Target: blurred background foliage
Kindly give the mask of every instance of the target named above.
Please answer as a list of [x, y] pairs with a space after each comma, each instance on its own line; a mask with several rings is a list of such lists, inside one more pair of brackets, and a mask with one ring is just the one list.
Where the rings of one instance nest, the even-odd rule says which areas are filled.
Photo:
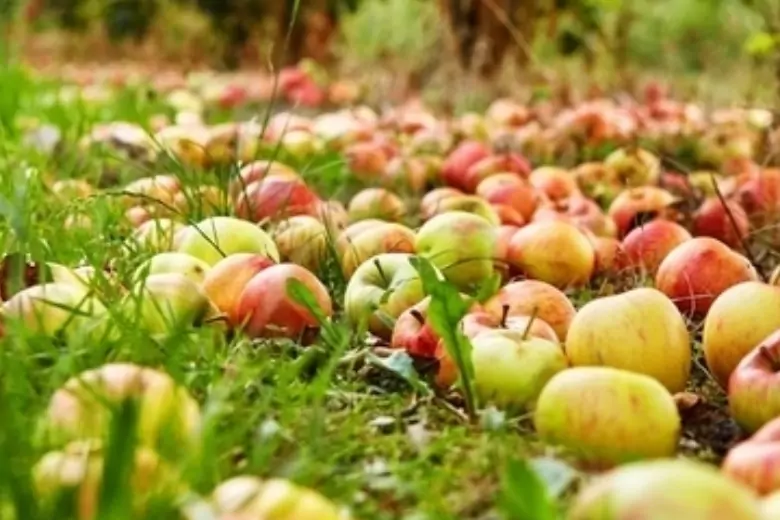
[[105, 48], [137, 53], [140, 45], [147, 51], [143, 56], [186, 64], [203, 62], [229, 68], [242, 65], [279, 66], [308, 57], [329, 66], [356, 72], [389, 70], [396, 82], [400, 76], [414, 89], [422, 85], [447, 87], [453, 78], [445, 71], [471, 72], [473, 89], [514, 83], [501, 80], [522, 75], [526, 84], [545, 83], [553, 76], [577, 87], [630, 88], [646, 75], [664, 76], [693, 92], [706, 86], [713, 96], [770, 99], [780, 93], [780, 0], [245, 0], [0, 0], [0, 14], [8, 21], [15, 15], [25, 22], [27, 36], [58, 34], [67, 59], [96, 56], [96, 40], [104, 41]]

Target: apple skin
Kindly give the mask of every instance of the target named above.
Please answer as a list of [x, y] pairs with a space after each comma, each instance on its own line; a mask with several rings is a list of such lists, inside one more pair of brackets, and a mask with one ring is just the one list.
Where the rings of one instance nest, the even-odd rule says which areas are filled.
[[530, 316], [535, 314], [537, 318], [548, 324], [552, 327], [560, 341], [565, 342], [570, 325], [576, 314], [576, 310], [571, 302], [562, 291], [547, 283], [534, 280], [523, 280], [509, 283], [500, 289], [501, 290], [484, 304], [485, 310], [499, 320], [504, 314], [504, 307], [509, 305], [508, 316]]
[[490, 151], [485, 144], [478, 141], [474, 141], [468, 140], [461, 143], [449, 154], [442, 165], [441, 174], [441, 178], [445, 184], [462, 190], [467, 192], [472, 191], [476, 187], [469, 189], [468, 174], [471, 167], [480, 161], [490, 156]]
[[350, 222], [354, 222], [367, 219], [378, 219], [395, 222], [400, 221], [406, 213], [406, 208], [404, 202], [395, 194], [383, 188], [367, 188], [353, 196], [347, 208]]
[[422, 198], [420, 202], [420, 212], [423, 220], [428, 220], [435, 215], [440, 213], [439, 209], [438, 209], [442, 201], [450, 197], [466, 195], [463, 192], [457, 189], [449, 187], [439, 187], [427, 192]]
[[529, 182], [514, 174], [508, 173], [499, 173], [486, 178], [476, 188], [476, 194], [493, 204], [504, 204], [514, 209], [522, 216], [525, 221], [530, 221], [538, 205], [540, 196]]
[[229, 193], [231, 200], [236, 201], [249, 185], [271, 176], [292, 179], [300, 178], [297, 172], [291, 167], [280, 162], [264, 160], [257, 160], [244, 165], [239, 171], [238, 177], [230, 182]]
[[655, 284], [658, 289], [672, 299], [683, 314], [690, 316], [705, 316], [716, 298], [729, 288], [739, 283], [758, 280], [758, 274], [747, 258], [731, 249], [720, 241], [707, 237], [696, 237], [679, 245], [668, 254], [661, 263], [655, 276]]
[[698, 520], [760, 520], [758, 503], [754, 494], [748, 489], [720, 474], [711, 466], [697, 461], [679, 459], [638, 462], [620, 467], [598, 478], [582, 490], [569, 511], [567, 520], [669, 520], [673, 519]]
[[241, 294], [249, 281], [261, 271], [275, 264], [272, 260], [264, 256], [251, 253], [236, 253], [221, 260], [213, 266], [204, 279], [202, 289], [219, 311], [225, 314], [231, 327], [238, 327], [240, 323], [237, 311]]
[[204, 261], [212, 266], [225, 257], [235, 253], [252, 253], [261, 254], [270, 258], [275, 261], [279, 262], [279, 253], [272, 239], [267, 233], [252, 223], [232, 217], [211, 217], [200, 222], [194, 226], [189, 226], [181, 239], [178, 251], [189, 254]]
[[348, 283], [345, 294], [344, 312], [348, 320], [354, 325], [359, 326], [366, 320], [370, 332], [382, 339], [390, 340], [393, 330], [393, 325], [386, 322], [381, 316], [385, 315], [391, 319], [396, 319], [405, 311], [425, 298], [422, 283], [416, 270], [410, 262], [412, 255], [400, 253], [388, 253], [373, 257], [359, 266]]
[[772, 520], [780, 518], [780, 492], [775, 492], [764, 498], [761, 502], [761, 506], [762, 520]]
[[474, 193], [481, 181], [497, 173], [512, 173], [522, 178], [527, 178], [531, 171], [530, 163], [523, 157], [515, 153], [507, 153], [505, 154], [496, 154], [486, 157], [471, 165], [466, 172], [462, 187], [469, 193]]
[[238, 217], [255, 222], [259, 222], [269, 219], [277, 220], [288, 217], [299, 215], [316, 215], [319, 208], [319, 198], [300, 178], [287, 178], [276, 176], [270, 176], [249, 185], [238, 197], [235, 210]]
[[634, 228], [623, 238], [621, 245], [621, 267], [639, 270], [654, 276], [664, 258], [676, 247], [686, 241], [692, 239], [691, 234], [684, 228], [678, 224], [664, 219], [657, 219]]
[[[748, 234], [750, 230], [750, 224], [747, 214], [740, 204], [733, 200], [726, 201], [725, 205], [716, 197], [710, 197], [703, 202], [694, 215], [692, 227], [693, 233], [697, 236], [708, 236], [719, 240], [730, 247], [736, 249], [742, 248], [742, 241]], [[729, 211], [732, 217], [728, 216]]]
[[126, 399], [138, 399], [139, 415], [137, 426], [138, 440], [145, 446], [155, 449], [165, 448], [179, 452], [184, 447], [194, 447], [200, 432], [201, 417], [198, 405], [184, 387], [178, 385], [168, 374], [149, 368], [127, 363], [110, 363], [71, 378], [53, 394], [47, 409], [45, 419], [46, 432], [56, 443], [85, 438], [100, 438], [107, 434], [112, 414], [109, 405], [117, 405]]
[[780, 400], [777, 396], [777, 389], [780, 385], [780, 331], [776, 331], [767, 337], [744, 357], [731, 374], [728, 384], [729, 407], [731, 414], [740, 427], [750, 433], [754, 432], [774, 418], [780, 416]]
[[511, 272], [508, 255], [509, 255], [509, 246], [511, 239], [520, 227], [512, 225], [503, 225], [498, 228], [496, 240], [496, 246], [494, 256], [494, 265], [495, 269], [501, 276], [502, 282], [505, 283], [510, 279]]
[[525, 337], [523, 330], [494, 330], [481, 332], [472, 339], [472, 360], [475, 372], [474, 385], [481, 402], [491, 402], [501, 407], [516, 410], [525, 410], [533, 407], [542, 389], [554, 375], [566, 369], [568, 364], [562, 349], [557, 342], [531, 336]]
[[533, 279], [543, 281], [560, 288], [581, 285], [589, 281], [595, 269], [595, 250], [585, 234], [571, 224], [559, 221], [548, 221], [531, 223], [517, 231], [510, 240], [508, 259], [511, 266]]
[[741, 360], [774, 331], [780, 329], [780, 288], [757, 281], [751, 281], [738, 284], [726, 290], [715, 300], [708, 313], [704, 322], [702, 338], [702, 347], [708, 368], [722, 388], [727, 388], [730, 376]]
[[328, 252], [328, 230], [317, 218], [305, 215], [298, 215], [280, 222], [273, 231], [272, 236], [282, 259], [301, 266], [313, 272], [317, 273]]
[[623, 237], [641, 222], [636, 221], [639, 215], [646, 215], [646, 222], [658, 217], [663, 217], [671, 214], [670, 205], [676, 200], [674, 196], [664, 189], [653, 186], [644, 186], [626, 190], [617, 195], [609, 207], [608, 214], [616, 224], [618, 237]]
[[768, 224], [774, 221], [780, 211], [780, 169], [765, 168], [739, 176], [736, 197], [752, 221], [758, 225]]
[[584, 305], [573, 319], [566, 340], [566, 353], [572, 366], [589, 366], [602, 365], [643, 374], [655, 378], [672, 393], [684, 390], [690, 375], [692, 358], [690, 337], [684, 320], [675, 306], [663, 293], [651, 288], [637, 288], [621, 294], [595, 299]]
[[619, 271], [621, 267], [623, 253], [621, 243], [618, 239], [610, 237], [593, 236], [589, 236], [595, 252], [595, 266], [594, 273], [598, 275], [612, 275]]
[[7, 320], [18, 320], [23, 324], [26, 333], [52, 337], [62, 332], [66, 338], [76, 334], [94, 318], [98, 318], [105, 315], [107, 311], [101, 302], [90, 294], [88, 288], [70, 283], [56, 282], [30, 286], [16, 293], [7, 301], [0, 305], [0, 322]]
[[606, 216], [595, 202], [579, 194], [566, 199], [562, 199], [542, 204], [534, 214], [532, 221], [539, 222], [557, 220], [571, 223], [583, 230], [589, 231], [598, 236], [616, 236], [616, 227], [611, 218]]
[[673, 399], [664, 386], [651, 377], [610, 367], [576, 367], [561, 372], [552, 378], [542, 391], [538, 399], [534, 415], [534, 424], [541, 440], [547, 443], [566, 447], [581, 460], [591, 466], [603, 467], [640, 459], [671, 457], [676, 451], [681, 429], [680, 417]]
[[480, 216], [486, 220], [492, 225], [497, 226], [502, 223], [501, 218], [498, 212], [491, 204], [481, 197], [473, 195], [456, 195], [458, 196], [447, 197], [441, 200], [438, 204], [432, 216], [444, 214], [449, 212], [458, 211], [464, 212]]
[[753, 489], [760, 495], [764, 496], [780, 490], [780, 419], [774, 418], [761, 427], [752, 437], [730, 449], [722, 465], [722, 472], [731, 478]]
[[481, 217], [463, 211], [451, 211], [434, 217], [425, 223], [418, 231], [415, 244], [415, 248], [418, 254], [428, 259], [441, 270], [445, 277], [461, 290], [465, 291], [491, 277], [494, 272], [494, 259], [498, 228]]
[[135, 229], [130, 240], [145, 248], [158, 252], [162, 252], [175, 250], [178, 245], [176, 239], [177, 233], [185, 228], [184, 224], [165, 218], [160, 218], [146, 221]]
[[530, 183], [538, 192], [542, 194], [549, 200], [553, 202], [569, 198], [580, 193], [575, 177], [567, 170], [552, 166], [544, 166], [535, 169], [530, 173], [529, 178]]
[[212, 312], [215, 308], [199, 285], [183, 274], [177, 273], [162, 273], [149, 275], [134, 286], [129, 294], [122, 302], [122, 309], [128, 320], [138, 320], [136, 325], [152, 335], [164, 335], [181, 328], [197, 325]]
[[165, 252], [157, 254], [139, 266], [135, 273], [135, 278], [138, 280], [142, 279], [151, 274], [172, 273], [170, 272], [184, 274], [194, 282], [198, 284], [202, 283], [211, 267], [210, 265], [205, 262], [186, 253], [172, 252]]
[[263, 269], [249, 280], [239, 298], [236, 313], [237, 318], [244, 333], [251, 338], [272, 337], [300, 338], [307, 329], [318, 328], [319, 323], [315, 315], [307, 308], [294, 301], [288, 293], [288, 282], [294, 279], [304, 284], [313, 295], [324, 316], [329, 317], [333, 315], [333, 305], [327, 288], [311, 272], [300, 266], [293, 264], [278, 264]]
[[287, 480], [276, 478], [263, 481], [254, 476], [238, 476], [225, 481], [214, 490], [211, 501], [218, 517], [223, 520], [233, 519], [238, 520], [262, 519], [267, 520], [349, 520], [348, 516], [326, 498], [313, 490], [299, 486]]
[[[415, 253], [415, 232], [401, 224], [378, 221], [362, 221], [349, 227], [337, 242], [336, 248], [341, 256], [342, 269], [346, 277], [350, 278], [359, 266], [376, 255], [387, 253]], [[364, 222], [371, 222], [364, 227], [357, 227]]]
[[374, 181], [380, 179], [387, 166], [390, 159], [386, 151], [381, 144], [375, 141], [365, 141], [351, 144], [344, 149], [344, 155], [350, 172], [358, 179], [367, 182]]

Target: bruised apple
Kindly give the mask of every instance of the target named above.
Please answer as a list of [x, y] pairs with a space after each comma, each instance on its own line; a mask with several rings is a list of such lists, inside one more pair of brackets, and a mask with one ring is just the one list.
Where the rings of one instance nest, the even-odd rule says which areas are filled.
[[672, 393], [684, 390], [689, 377], [692, 358], [690, 339], [685, 321], [673, 303], [659, 291], [649, 288], [637, 288], [621, 294], [594, 299], [581, 308], [571, 323], [566, 341], [566, 354], [573, 366], [587, 366], [602, 365], [639, 373], [655, 378]]
[[534, 414], [534, 424], [541, 440], [550, 444], [564, 446], [589, 466], [604, 467], [640, 459], [671, 457], [675, 453], [681, 429], [680, 418], [673, 398], [664, 386], [651, 377], [610, 367], [575, 367], [561, 372], [554, 376], [544, 388], [539, 396]]

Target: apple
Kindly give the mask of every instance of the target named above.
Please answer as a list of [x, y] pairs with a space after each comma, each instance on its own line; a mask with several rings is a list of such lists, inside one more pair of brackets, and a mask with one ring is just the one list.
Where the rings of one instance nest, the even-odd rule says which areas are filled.
[[[74, 518], [78, 520], [92, 520], [99, 517], [102, 483], [106, 455], [98, 440], [81, 440], [72, 442], [60, 450], [46, 453], [32, 469], [32, 484], [38, 503], [37, 509], [47, 518]], [[169, 503], [175, 500], [181, 486], [174, 474], [153, 450], [143, 447], [134, 449], [132, 467], [127, 467], [133, 517], [141, 518], [146, 517], [147, 509], [152, 503]], [[63, 501], [63, 497], [73, 497], [69, 500]]]
[[418, 254], [428, 259], [441, 270], [445, 277], [461, 290], [465, 291], [489, 278], [494, 272], [494, 255], [496, 250], [497, 228], [484, 218], [462, 211], [452, 211], [435, 216], [426, 222], [418, 231], [415, 244], [415, 248]]
[[597, 201], [607, 207], [622, 189], [622, 185], [618, 181], [613, 169], [601, 162], [587, 162], [579, 165], [574, 171], [574, 175], [580, 190], [585, 196]]
[[518, 127], [522, 126], [531, 120], [533, 116], [532, 111], [528, 108], [511, 99], [503, 98], [492, 101], [485, 113], [485, 117], [490, 121], [495, 123], [500, 126]]
[[671, 457], [675, 453], [681, 430], [681, 421], [673, 398], [662, 384], [649, 376], [610, 367], [575, 367], [561, 372], [554, 376], [543, 389], [538, 399], [534, 415], [534, 425], [541, 440], [550, 444], [564, 446], [589, 466], [603, 467], [640, 459]]
[[499, 221], [502, 226], [508, 226], [521, 227], [525, 225], [526, 221], [519, 212], [510, 206], [503, 204], [491, 204], [492, 209], [493, 209], [498, 217]]
[[509, 283], [500, 289], [498, 293], [485, 303], [485, 310], [499, 319], [505, 316], [529, 316], [534, 315], [540, 320], [548, 324], [552, 327], [560, 341], [565, 342], [570, 325], [576, 313], [574, 306], [568, 298], [558, 289], [547, 283], [534, 280], [523, 280]]
[[[346, 277], [350, 277], [360, 265], [371, 258], [384, 253], [415, 253], [415, 233], [407, 227], [401, 224], [380, 221], [364, 220], [347, 228], [335, 245], [337, 250], [341, 256], [342, 269]], [[365, 227], [357, 227], [362, 223], [366, 223]]]
[[386, 340], [391, 338], [395, 320], [405, 311], [424, 299], [425, 295], [421, 281], [416, 270], [410, 262], [412, 255], [400, 253], [386, 253], [374, 257], [361, 264], [350, 279], [347, 286], [344, 299], [344, 311], [347, 318], [353, 325], [361, 326], [365, 323], [372, 334]]
[[702, 337], [702, 347], [708, 368], [717, 381], [723, 388], [727, 387], [730, 376], [741, 360], [774, 331], [780, 329], [780, 288], [756, 281], [750, 281], [737, 284], [726, 290], [715, 299], [704, 321]]
[[77, 199], [85, 199], [94, 194], [95, 190], [90, 183], [83, 179], [62, 179], [55, 182], [51, 185], [51, 193], [58, 199], [65, 202]]
[[776, 387], [780, 386], [780, 378], [777, 374], [780, 370], [780, 331], [775, 331], [763, 340], [741, 360], [729, 377], [728, 386], [729, 405], [731, 414], [739, 425], [748, 432], [754, 432], [772, 419], [780, 415], [780, 401], [774, 396], [777, 394]]
[[349, 223], [349, 219], [347, 211], [343, 204], [336, 200], [324, 200], [319, 202], [316, 213], [316, 217], [323, 223], [328, 230], [330, 234], [334, 235], [340, 232], [347, 227]]
[[316, 218], [310, 216], [300, 215], [281, 221], [274, 230], [272, 236], [283, 260], [299, 265], [313, 272], [317, 272], [320, 268], [329, 251], [329, 237], [327, 228]]
[[674, 216], [670, 207], [676, 200], [674, 196], [664, 189], [652, 186], [645, 186], [630, 189], [622, 192], [614, 199], [609, 208], [608, 215], [614, 220], [617, 227], [618, 236], [623, 237], [635, 227], [659, 217]]
[[521, 330], [495, 330], [482, 332], [472, 339], [472, 351], [471, 356], [474, 369], [474, 385], [481, 402], [486, 403], [493, 403], [503, 407], [522, 410], [532, 408], [543, 388], [554, 375], [566, 369], [568, 365], [562, 349], [558, 342], [532, 336]]
[[194, 225], [188, 227], [182, 239], [177, 251], [189, 254], [204, 261], [212, 266], [225, 257], [235, 253], [255, 253], [264, 255], [275, 261], [279, 261], [279, 253], [271, 237], [254, 224], [236, 218], [219, 216], [208, 218]]
[[400, 221], [406, 213], [406, 208], [404, 202], [395, 194], [383, 188], [368, 188], [358, 193], [351, 199], [347, 209], [350, 221], [355, 222], [361, 220], [373, 218], [390, 221]]
[[435, 215], [440, 213], [439, 208], [440, 204], [447, 198], [465, 195], [463, 192], [457, 189], [449, 187], [439, 187], [430, 191], [423, 196], [420, 203], [420, 209], [422, 220], [428, 220]]
[[138, 403], [138, 422], [136, 426], [140, 443], [165, 453], [193, 447], [198, 440], [201, 418], [198, 405], [184, 387], [178, 385], [168, 374], [149, 368], [127, 363], [110, 363], [82, 373], [71, 378], [53, 394], [46, 412], [45, 421], [48, 434], [58, 441], [74, 440], [84, 438], [100, 438], [107, 435], [113, 412], [112, 407], [120, 404], [123, 400], [132, 399]]
[[277, 176], [270, 176], [249, 185], [239, 196], [236, 203], [236, 215], [244, 219], [259, 222], [268, 219], [279, 220], [287, 217], [299, 215], [316, 215], [320, 198], [299, 178], [285, 178]]
[[748, 236], [750, 223], [747, 214], [740, 204], [732, 200], [722, 203], [718, 197], [710, 197], [703, 202], [694, 215], [692, 229], [695, 236], [706, 236], [714, 238], [735, 249], [742, 249], [742, 240]]
[[367, 182], [379, 179], [387, 168], [388, 163], [391, 158], [380, 142], [373, 141], [366, 141], [351, 144], [344, 149], [344, 154], [349, 171], [358, 179]]
[[218, 187], [210, 185], [200, 185], [191, 190], [183, 189], [174, 195], [173, 205], [181, 215], [186, 215], [191, 218], [195, 214], [203, 217], [214, 216], [220, 213], [226, 205], [227, 199], [225, 195]]
[[510, 315], [510, 305], [505, 305], [504, 310], [505, 316], [498, 317], [486, 311], [480, 310], [472, 311], [465, 315], [461, 323], [462, 332], [465, 336], [472, 339], [485, 332], [494, 331], [518, 331], [522, 333], [527, 333], [528, 338], [540, 338], [558, 344], [560, 340], [552, 327], [537, 316]]
[[566, 340], [566, 355], [573, 366], [602, 365], [639, 373], [655, 378], [671, 392], [679, 392], [685, 389], [690, 373], [692, 358], [691, 342], [685, 321], [675, 306], [663, 293], [651, 288], [637, 288], [621, 294], [594, 299], [583, 306], [572, 321]]
[[427, 184], [429, 175], [428, 171], [429, 167], [428, 163], [421, 157], [394, 157], [388, 164], [386, 169], [383, 173], [382, 180], [382, 185], [390, 189], [400, 190], [401, 192], [408, 191], [415, 193], [423, 193]]
[[752, 220], [759, 225], [771, 224], [775, 221], [780, 210], [780, 170], [767, 168], [739, 176], [736, 198]]
[[439, 202], [432, 216], [443, 214], [455, 211], [468, 213], [480, 216], [496, 227], [502, 223], [501, 218], [495, 208], [484, 199], [478, 196], [472, 195], [456, 195], [458, 196], [447, 197]]
[[470, 193], [474, 193], [481, 181], [493, 175], [500, 173], [511, 173], [516, 175], [521, 178], [527, 178], [531, 171], [530, 163], [523, 157], [515, 153], [506, 153], [504, 154], [496, 154], [485, 157], [470, 166], [463, 177], [459, 187]]
[[752, 437], [730, 449], [722, 465], [722, 472], [730, 478], [751, 488], [764, 497], [780, 490], [780, 419], [774, 418], [768, 422]]
[[209, 134], [207, 128], [203, 126], [186, 126], [172, 125], [164, 128], [154, 134], [154, 140], [160, 147], [163, 153], [188, 167], [203, 167], [207, 164], [206, 146]]
[[679, 245], [692, 238], [689, 232], [677, 223], [663, 219], [657, 219], [638, 226], [631, 230], [623, 239], [621, 245], [622, 252], [621, 259], [621, 267], [635, 269], [651, 275], [655, 274], [664, 258]]
[[671, 251], [659, 265], [655, 280], [656, 287], [674, 301], [683, 314], [694, 316], [705, 316], [715, 299], [727, 289], [741, 282], [758, 280], [758, 274], [747, 258], [731, 249], [720, 241], [707, 237], [696, 237], [681, 244]]
[[610, 275], [615, 274], [622, 262], [622, 257], [623, 253], [621, 243], [617, 238], [596, 236], [594, 234], [590, 239], [594, 249], [595, 255], [595, 264], [594, 273], [600, 275]]
[[537, 207], [540, 196], [535, 189], [529, 182], [514, 174], [508, 173], [500, 173], [488, 177], [479, 183], [476, 189], [476, 194], [493, 204], [502, 204], [513, 208], [522, 216], [525, 221], [530, 221]]
[[681, 519], [690, 520], [760, 520], [758, 503], [754, 494], [747, 488], [720, 474], [710, 465], [692, 460], [678, 459], [637, 462], [616, 469], [595, 480], [582, 490], [569, 511], [567, 518], [571, 520], [629, 520], [633, 519], [652, 520]]
[[510, 240], [508, 257], [510, 265], [531, 278], [549, 283], [560, 288], [581, 285], [589, 281], [593, 273], [595, 265], [595, 253], [592, 245], [584, 233], [571, 224], [559, 221], [548, 221], [544, 222], [534, 222], [518, 230]]
[[484, 143], [478, 141], [468, 140], [460, 143], [448, 156], [443, 163], [440, 176], [443, 182], [448, 185], [469, 192], [476, 188], [476, 186], [471, 187], [468, 180], [469, 169], [480, 161], [490, 156], [490, 151]]
[[299, 339], [310, 329], [317, 329], [320, 324], [312, 311], [296, 301], [288, 291], [288, 283], [294, 279], [304, 284], [312, 294], [323, 316], [330, 317], [333, 313], [333, 305], [327, 288], [311, 272], [300, 266], [293, 264], [279, 264], [264, 268], [251, 278], [242, 291], [237, 303], [236, 316], [244, 332], [251, 338], [268, 337], [284, 337], [292, 339]]
[[138, 179], [126, 185], [123, 191], [123, 196], [122, 200], [128, 207], [137, 204], [143, 204], [160, 202], [165, 205], [172, 205], [173, 203], [175, 194], [181, 190], [181, 185], [178, 179], [171, 175], [155, 175], [157, 176], [146, 177]]
[[394, 325], [390, 341], [390, 347], [400, 349], [405, 349], [410, 356], [421, 358], [434, 358], [440, 338], [434, 331], [427, 318], [427, 313], [430, 302], [430, 296], [422, 300], [400, 314]]
[[310, 489], [301, 487], [289, 481], [281, 479], [272, 479], [264, 481], [252, 476], [238, 476], [225, 481], [214, 490], [211, 501], [219, 518], [225, 520], [257, 519], [270, 520], [349, 520], [349, 516], [323, 496]]
[[575, 177], [567, 170], [552, 166], [544, 166], [535, 169], [530, 173], [529, 180], [531, 184], [538, 192], [543, 194], [548, 199], [552, 201], [556, 201], [569, 198], [580, 193]]
[[300, 178], [298, 174], [292, 167], [277, 161], [261, 160], [256, 160], [241, 167], [238, 174], [237, 178], [232, 180], [230, 184], [229, 191], [230, 198], [235, 201], [246, 189], [249, 185], [262, 180], [266, 177], [278, 177], [291, 179]]
[[125, 317], [145, 331], [153, 335], [162, 335], [201, 323], [214, 309], [210, 301], [199, 285], [183, 274], [174, 272], [150, 275], [135, 285], [121, 304]]
[[769, 495], [762, 500], [761, 503], [762, 520], [772, 520], [780, 517], [780, 492], [776, 492]]
[[496, 246], [494, 254], [494, 268], [501, 276], [503, 282], [508, 281], [511, 274], [508, 256], [509, 252], [509, 246], [511, 239], [520, 227], [513, 225], [502, 225], [498, 228], [496, 240]]
[[660, 160], [654, 155], [648, 151], [637, 147], [631, 148], [623, 148], [616, 150], [609, 155], [604, 161], [605, 166], [611, 168], [618, 181], [627, 186], [642, 186], [654, 184], [658, 182], [661, 173]]
[[57, 282], [31, 286], [21, 290], [0, 306], [0, 321], [15, 321], [24, 327], [25, 333], [54, 337], [59, 334], [64, 334], [66, 338], [72, 337], [82, 331], [88, 324], [106, 314], [106, 309], [101, 302], [90, 293], [87, 286], [70, 283]]
[[186, 227], [179, 222], [166, 218], [158, 218], [145, 221], [134, 230], [131, 239], [143, 247], [157, 252], [172, 251], [177, 245], [175, 239], [177, 232]]
[[186, 253], [170, 252], [164, 252], [157, 254], [139, 266], [135, 273], [135, 279], [140, 280], [151, 274], [172, 273], [180, 273], [186, 276], [198, 284], [202, 283], [211, 266], [205, 262]]
[[238, 327], [239, 321], [237, 310], [239, 299], [247, 283], [259, 272], [275, 264], [274, 261], [265, 256], [251, 253], [237, 253], [226, 257], [218, 262], [210, 269], [202, 283], [202, 289], [217, 309], [226, 316], [229, 324], [233, 327]]
[[595, 202], [580, 195], [575, 195], [567, 199], [563, 199], [540, 205], [533, 216], [533, 222], [540, 222], [556, 220], [572, 223], [581, 229], [587, 230], [598, 236], [616, 236], [616, 227], [611, 218], [606, 216]]

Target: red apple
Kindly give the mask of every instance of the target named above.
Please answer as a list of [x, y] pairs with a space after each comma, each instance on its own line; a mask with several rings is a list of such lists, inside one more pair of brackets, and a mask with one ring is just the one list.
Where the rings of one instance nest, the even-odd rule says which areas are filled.
[[741, 361], [734, 370], [729, 378], [728, 389], [730, 412], [738, 424], [748, 432], [754, 432], [776, 417], [780, 416], [780, 347], [780, 331], [776, 331], [766, 338], [748, 354]]
[[516, 175], [509, 173], [503, 173], [490, 176], [479, 183], [476, 189], [477, 194], [492, 203], [506, 205], [516, 210], [526, 221], [530, 221], [538, 204], [539, 195], [531, 184]]
[[291, 167], [279, 162], [264, 160], [257, 160], [246, 165], [241, 168], [237, 177], [230, 182], [229, 194], [232, 200], [237, 200], [240, 194], [244, 192], [249, 185], [262, 180], [266, 177], [275, 176], [286, 178], [299, 178], [297, 172]]
[[611, 204], [608, 213], [616, 223], [619, 238], [623, 237], [636, 226], [662, 216], [670, 214], [669, 206], [676, 200], [668, 191], [652, 186], [646, 186], [629, 189], [620, 193]]
[[531, 171], [530, 163], [523, 157], [514, 153], [508, 153], [506, 154], [496, 154], [488, 156], [471, 165], [466, 172], [461, 188], [469, 193], [473, 193], [482, 180], [499, 173], [512, 173], [523, 178], [527, 178]]
[[254, 222], [258, 222], [268, 219], [279, 219], [299, 215], [316, 215], [319, 203], [319, 198], [301, 179], [272, 176], [250, 184], [238, 198], [236, 206], [236, 214], [240, 217]]
[[621, 259], [623, 254], [621, 247], [621, 242], [615, 238], [607, 237], [601, 237], [593, 235], [589, 237], [593, 246], [595, 253], [595, 273], [605, 275], [612, 274], [617, 271], [622, 261]]
[[725, 206], [718, 197], [710, 197], [704, 201], [694, 215], [692, 231], [697, 236], [708, 236], [719, 240], [732, 248], [738, 249], [742, 248], [742, 240], [749, 234], [749, 219], [743, 207], [737, 202], [733, 200], [726, 201]]
[[635, 269], [654, 275], [664, 258], [679, 245], [692, 238], [689, 232], [679, 224], [663, 219], [657, 219], [635, 228], [626, 235], [622, 242], [621, 267]]
[[760, 224], [768, 224], [774, 222], [780, 212], [780, 169], [764, 169], [756, 172], [743, 175], [738, 179], [737, 198], [751, 219]]
[[656, 287], [673, 300], [682, 313], [691, 316], [705, 316], [716, 298], [727, 289], [739, 283], [758, 279], [757, 272], [748, 259], [717, 240], [707, 237], [696, 237], [681, 244], [671, 251], [660, 264], [655, 279]]
[[532, 221], [537, 222], [556, 220], [566, 221], [573, 224], [582, 229], [586, 229], [598, 236], [615, 236], [615, 225], [611, 218], [607, 217], [595, 202], [579, 194], [566, 199], [561, 199], [541, 205], [534, 214]]
[[239, 320], [237, 312], [237, 308], [240, 297], [247, 283], [258, 273], [275, 264], [272, 260], [262, 255], [247, 253], [236, 253], [228, 256], [216, 263], [208, 272], [202, 284], [204, 292], [219, 310], [226, 315], [230, 325], [234, 327], [239, 326]]
[[550, 200], [555, 201], [568, 198], [580, 192], [575, 177], [566, 169], [550, 166], [546, 166], [535, 169], [530, 173], [529, 180], [532, 186]]
[[347, 162], [347, 166], [354, 176], [363, 181], [371, 181], [380, 178], [387, 167], [390, 156], [380, 142], [373, 141], [368, 141], [364, 142], [357, 142], [345, 148], [344, 153]]
[[477, 141], [464, 141], [448, 155], [442, 166], [441, 175], [441, 179], [448, 185], [466, 191], [473, 191], [476, 187], [469, 188], [468, 173], [471, 167], [490, 155], [490, 152], [486, 145]]
[[288, 282], [295, 279], [303, 283], [313, 295], [321, 311], [328, 317], [333, 313], [332, 302], [327, 288], [311, 272], [300, 266], [292, 264], [279, 264], [263, 269], [248, 281], [239, 299], [237, 309], [237, 318], [245, 333], [251, 338], [266, 337], [285, 337], [298, 340], [308, 329], [319, 327], [316, 316], [308, 309], [292, 299], [288, 292]]
[[[780, 489], [780, 418], [774, 418], [768, 422], [750, 438], [731, 449], [728, 453], [722, 465], [722, 470], [727, 476], [752, 488], [761, 495], [767, 495]], [[774, 377], [767, 372], [763, 372], [758, 377]]]

